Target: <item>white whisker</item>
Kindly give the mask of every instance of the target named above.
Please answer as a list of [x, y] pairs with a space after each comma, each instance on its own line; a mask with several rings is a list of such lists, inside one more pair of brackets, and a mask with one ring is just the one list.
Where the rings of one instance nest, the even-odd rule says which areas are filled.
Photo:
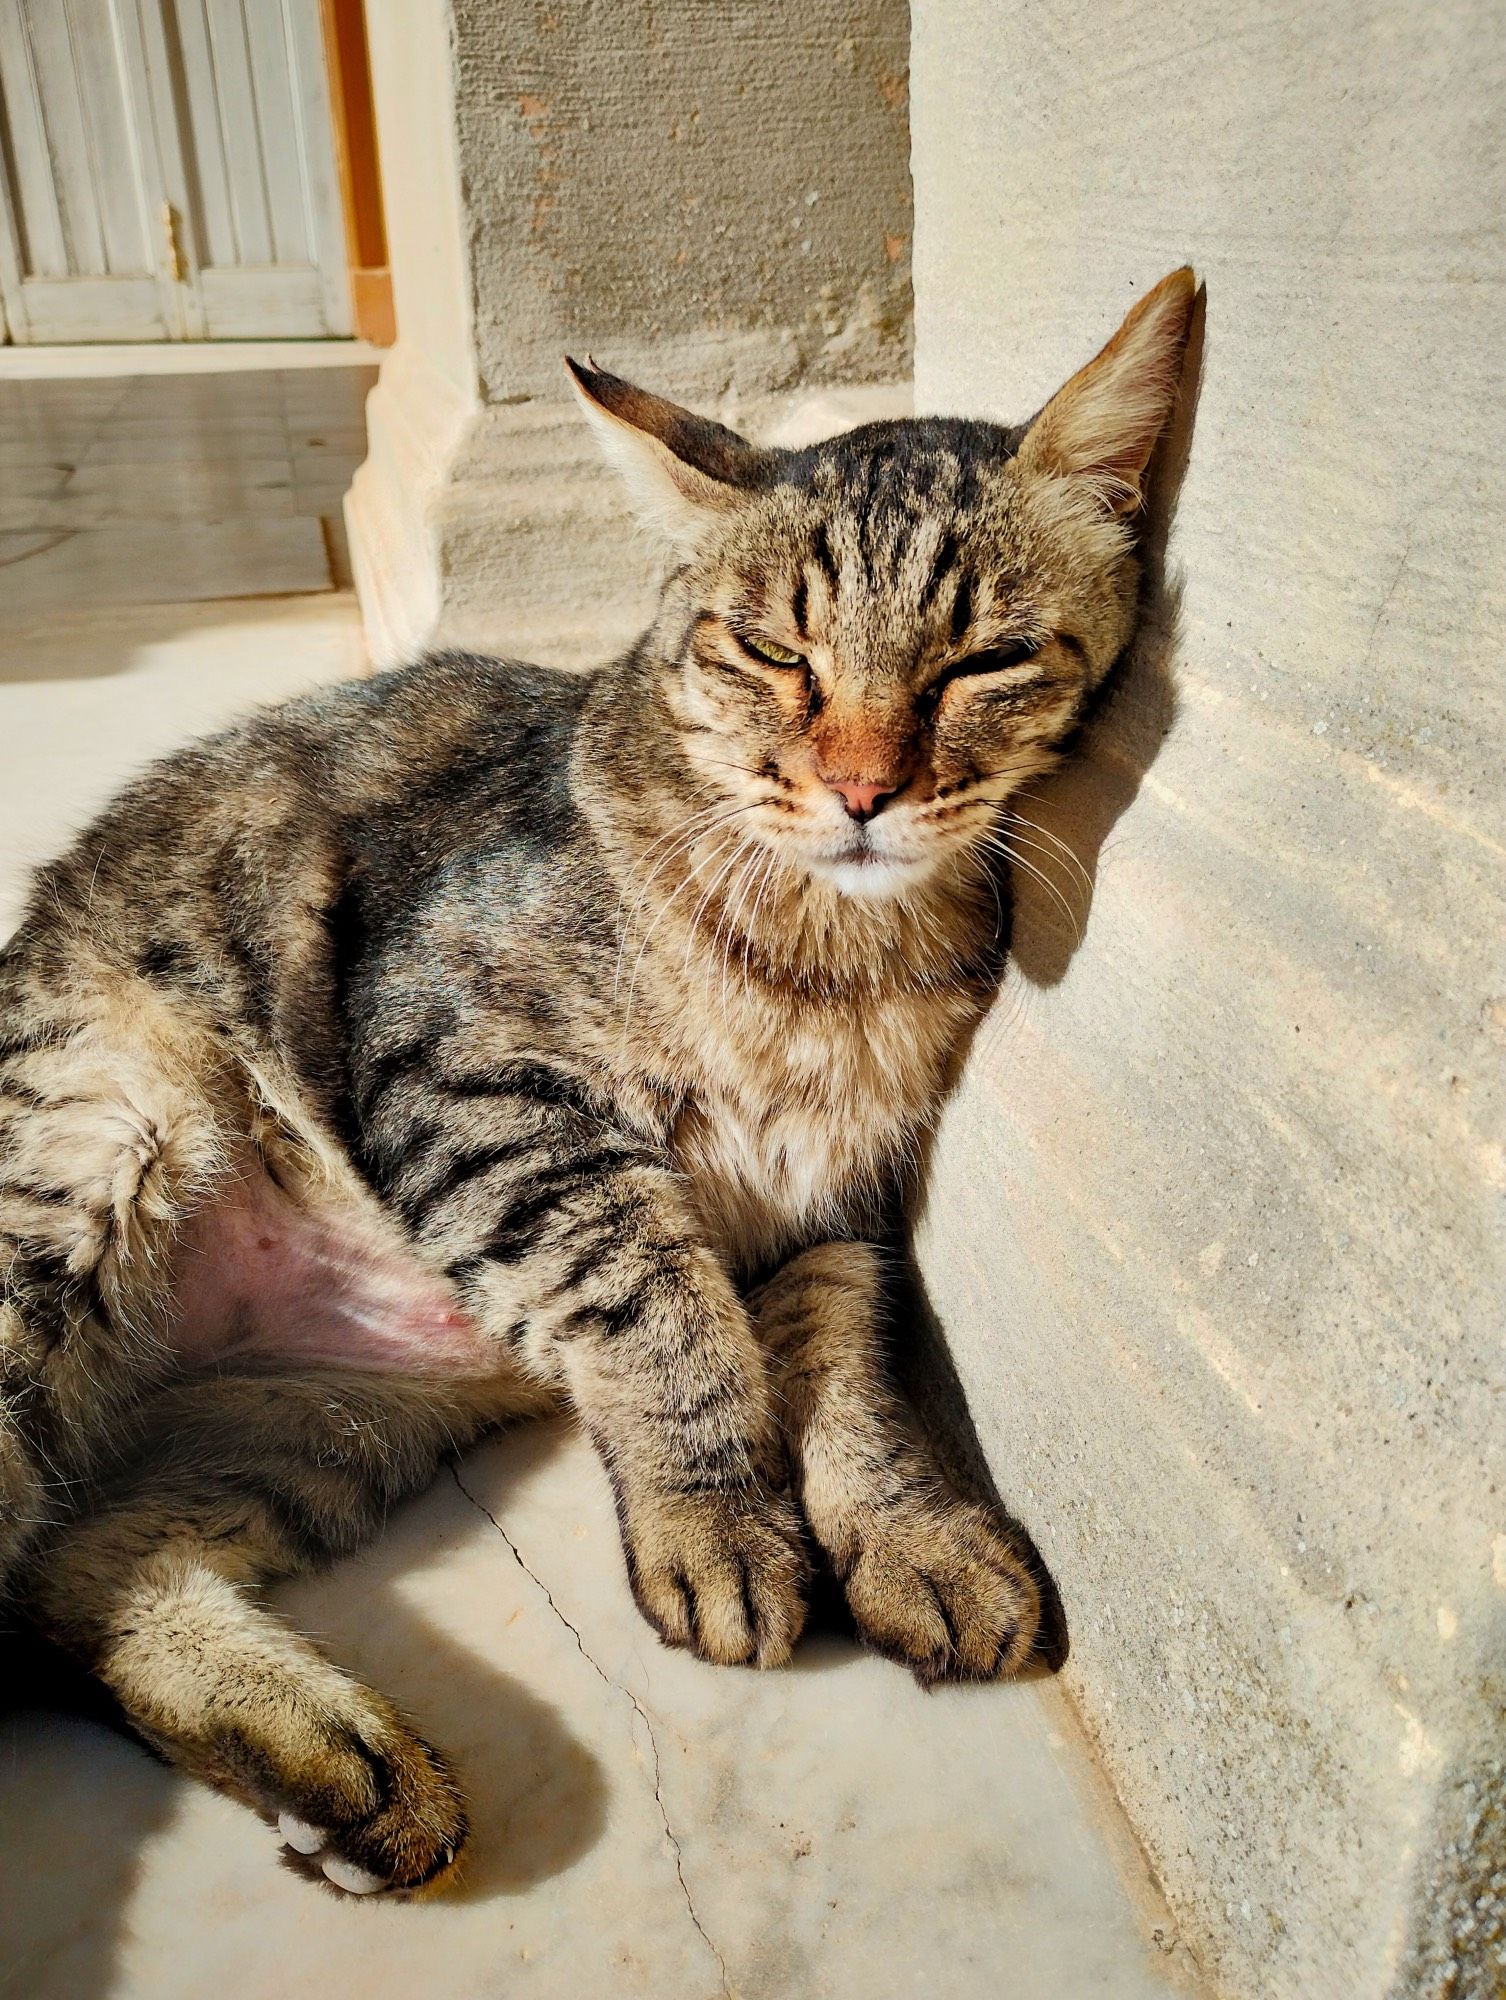
[[1041, 884], [1058, 904], [1071, 926], [1076, 944], [1081, 946], [1082, 932], [1076, 914], [1056, 884], [1042, 871], [1011, 845], [1009, 835], [1001, 831], [992, 837], [990, 844], [997, 843], [998, 850], [1006, 855], [1012, 864], [1021, 868]]

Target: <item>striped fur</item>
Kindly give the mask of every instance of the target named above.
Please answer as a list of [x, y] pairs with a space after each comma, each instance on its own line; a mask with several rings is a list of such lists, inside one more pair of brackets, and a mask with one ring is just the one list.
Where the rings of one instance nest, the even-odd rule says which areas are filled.
[[568, 1407], [591, 1433], [611, 1477], [635, 1596], [662, 1637], [720, 1663], [782, 1664], [800, 1634], [811, 1550], [836, 1570], [863, 1636], [928, 1680], [1012, 1674], [1032, 1651], [1037, 1591], [1006, 1526], [951, 1492], [884, 1379], [880, 1259], [865, 1241], [924, 1134], [999, 975], [1000, 811], [1019, 786], [1051, 766], [1131, 629], [1137, 570], [1124, 507], [1167, 414], [1192, 292], [1185, 272], [1157, 289], [1113, 345], [1021, 432], [953, 421], [878, 425], [797, 454], [762, 451], [591, 368], [575, 371], [581, 392], [682, 550], [653, 626], [623, 660], [584, 678], [454, 653], [258, 715], [155, 766], [46, 870], [0, 967], [0, 1567], [15, 1605], [103, 1677], [142, 1733], [176, 1762], [279, 1820], [291, 1847], [346, 1890], [429, 1891], [458, 1867], [466, 1821], [455, 1779], [404, 1720], [259, 1605], [262, 1585], [352, 1549], [451, 1452], [507, 1417]]

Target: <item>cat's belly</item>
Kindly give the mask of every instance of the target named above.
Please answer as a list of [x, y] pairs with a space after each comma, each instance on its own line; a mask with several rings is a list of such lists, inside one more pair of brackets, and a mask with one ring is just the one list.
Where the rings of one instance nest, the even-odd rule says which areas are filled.
[[358, 1210], [336, 1205], [314, 1208], [296, 1201], [274, 1184], [259, 1163], [249, 1158], [216, 1198], [194, 1214], [177, 1242], [169, 1335], [179, 1363], [189, 1369], [215, 1366], [330, 1367], [410, 1373], [489, 1374], [499, 1365], [496, 1348], [462, 1309], [450, 1288], [414, 1260], [401, 1243]]

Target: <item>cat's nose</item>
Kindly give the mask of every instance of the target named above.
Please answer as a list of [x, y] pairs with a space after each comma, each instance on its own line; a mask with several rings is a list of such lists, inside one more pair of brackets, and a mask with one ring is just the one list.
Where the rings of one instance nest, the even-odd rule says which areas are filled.
[[894, 795], [898, 787], [865, 782], [827, 779], [828, 788], [841, 799], [849, 816], [860, 822], [870, 819], [880, 808], [882, 802]]

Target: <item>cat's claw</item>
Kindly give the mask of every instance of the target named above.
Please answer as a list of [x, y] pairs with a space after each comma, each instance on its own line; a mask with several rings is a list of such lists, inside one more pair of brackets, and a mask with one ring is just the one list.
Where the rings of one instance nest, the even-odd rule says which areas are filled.
[[453, 1878], [467, 1838], [466, 1810], [439, 1753], [405, 1730], [395, 1717], [372, 1714], [366, 1738], [331, 1718], [323, 1740], [342, 1735], [341, 1754], [299, 1767], [283, 1745], [284, 1767], [276, 1792], [252, 1794], [250, 1801], [276, 1829], [287, 1865], [309, 1880], [325, 1879], [332, 1889], [354, 1897], [388, 1896], [405, 1899], [436, 1894]]
[[663, 1497], [630, 1510], [627, 1542], [630, 1578], [639, 1606], [667, 1644], [687, 1649], [713, 1664], [776, 1667], [786, 1664], [805, 1621], [808, 1566], [800, 1517], [789, 1497], [758, 1489], [749, 1495], [704, 1494]]
[[317, 1862], [325, 1878], [336, 1888], [350, 1895], [362, 1897], [374, 1894], [391, 1886], [385, 1878], [329, 1850], [334, 1836], [330, 1830], [316, 1826], [287, 1811], [278, 1814], [277, 1831], [284, 1844], [299, 1855]]
[[364, 1896], [378, 1892], [388, 1886], [383, 1878], [352, 1863], [346, 1862], [335, 1855], [322, 1861], [322, 1869], [325, 1876], [333, 1885], [351, 1895]]
[[1000, 1680], [1019, 1673], [1031, 1656], [1040, 1622], [1039, 1590], [1013, 1540], [988, 1509], [947, 1496], [923, 1494], [868, 1521], [843, 1567], [845, 1593], [861, 1638], [875, 1650], [911, 1668], [923, 1686], [947, 1680]]
[[307, 1856], [318, 1853], [327, 1843], [329, 1836], [325, 1830], [313, 1826], [290, 1813], [284, 1812], [278, 1815], [277, 1829], [284, 1843], [298, 1853]]

